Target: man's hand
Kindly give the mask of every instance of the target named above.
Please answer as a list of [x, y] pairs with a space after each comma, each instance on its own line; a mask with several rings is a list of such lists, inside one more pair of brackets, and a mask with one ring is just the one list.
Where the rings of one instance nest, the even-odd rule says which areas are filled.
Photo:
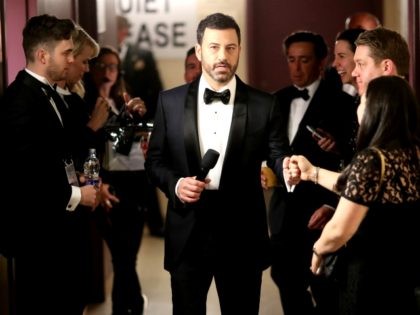
[[287, 183], [287, 184], [291, 186], [296, 185], [300, 182], [300, 171], [297, 164], [292, 161], [290, 157], [286, 157], [283, 161], [283, 173], [284, 179]]
[[110, 185], [104, 182], [101, 186], [100, 193], [99, 191], [100, 197], [100, 202], [102, 206], [108, 213], [113, 207], [113, 203], [119, 203], [120, 201], [117, 197], [117, 196], [110, 192]]
[[177, 195], [180, 200], [185, 203], [191, 203], [196, 202], [200, 199], [201, 193], [205, 188], [205, 185], [211, 181], [207, 177], [205, 181], [206, 182], [200, 181], [195, 179], [195, 177], [186, 177], [182, 179], [181, 179], [177, 188]]
[[307, 226], [308, 226], [309, 229], [323, 229], [326, 223], [330, 220], [334, 213], [334, 208], [331, 208], [333, 207], [327, 205], [323, 205], [314, 212], [311, 217]]
[[320, 128], [317, 128], [316, 131], [323, 136], [320, 138], [315, 137], [317, 136], [313, 136], [316, 141], [317, 139], [317, 143], [319, 147], [323, 150], [327, 152], [338, 153], [337, 144], [333, 136], [324, 130]]

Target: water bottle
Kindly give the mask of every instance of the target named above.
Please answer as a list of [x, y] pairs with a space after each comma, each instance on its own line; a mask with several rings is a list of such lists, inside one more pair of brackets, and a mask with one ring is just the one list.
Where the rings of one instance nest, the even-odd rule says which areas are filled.
[[84, 174], [86, 181], [86, 185], [91, 185], [98, 186], [99, 184], [99, 178], [100, 164], [99, 160], [96, 155], [96, 150], [95, 148], [91, 148], [90, 147], [88, 156], [86, 159], [84, 163]]

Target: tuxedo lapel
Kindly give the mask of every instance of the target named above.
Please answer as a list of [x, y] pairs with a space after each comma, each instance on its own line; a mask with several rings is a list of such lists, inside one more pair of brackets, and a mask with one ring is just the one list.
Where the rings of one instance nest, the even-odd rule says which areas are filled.
[[187, 95], [185, 103], [184, 112], [184, 132], [185, 146], [188, 163], [190, 170], [192, 174], [197, 174], [200, 168], [201, 158], [201, 154], [199, 144], [198, 132], [197, 117], [198, 103], [197, 105], [198, 90], [198, 86], [199, 80], [195, 80], [194, 82], [190, 84], [187, 91]]
[[226, 176], [225, 171], [229, 169], [230, 163], [234, 163], [240, 159], [239, 152], [243, 152], [239, 149], [243, 146], [243, 141], [245, 140], [246, 124], [248, 109], [247, 103], [248, 99], [247, 89], [244, 83], [237, 77], [236, 78], [237, 84], [234, 103], [231, 126], [228, 140], [226, 149], [225, 158], [221, 175], [220, 186], [221, 188], [223, 184], [223, 177]]
[[[45, 96], [46, 99], [45, 104], [49, 104], [48, 111], [52, 113], [56, 119], [57, 123], [60, 124], [60, 128], [64, 127], [63, 126], [52, 105], [50, 101], [50, 98], [54, 92], [57, 95], [53, 97], [55, 103], [60, 102], [62, 103], [55, 106], [59, 106], [66, 107], [56, 91], [53, 91], [51, 87], [46, 85], [27, 73], [27, 72], [23, 70], [18, 74], [22, 76], [22, 81], [25, 85], [29, 87], [42, 97], [41, 95]], [[65, 118], [66, 113], [64, 112], [59, 115], [62, 115], [62, 119], [66, 119]], [[60, 111], [59, 108], [56, 109]]]

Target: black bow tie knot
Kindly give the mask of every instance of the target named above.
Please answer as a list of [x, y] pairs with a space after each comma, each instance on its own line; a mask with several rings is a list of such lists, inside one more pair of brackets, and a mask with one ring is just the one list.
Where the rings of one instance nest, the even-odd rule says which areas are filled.
[[209, 104], [215, 100], [219, 100], [218, 99], [224, 104], [228, 104], [230, 99], [230, 91], [231, 90], [227, 89], [221, 92], [216, 92], [206, 88], [204, 94], [204, 100], [205, 104]]
[[309, 95], [307, 87], [301, 90], [296, 88], [294, 88], [293, 93], [293, 99], [296, 98], [303, 98], [306, 102], [309, 98]]

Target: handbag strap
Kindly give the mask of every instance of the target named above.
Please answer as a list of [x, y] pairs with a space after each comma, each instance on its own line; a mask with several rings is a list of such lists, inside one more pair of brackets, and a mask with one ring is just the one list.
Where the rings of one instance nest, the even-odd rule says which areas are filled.
[[376, 147], [372, 147], [373, 150], [377, 152], [380, 158], [381, 162], [381, 173], [379, 186], [379, 190], [381, 190], [384, 178], [385, 172], [385, 159], [384, 155], [381, 150]]

